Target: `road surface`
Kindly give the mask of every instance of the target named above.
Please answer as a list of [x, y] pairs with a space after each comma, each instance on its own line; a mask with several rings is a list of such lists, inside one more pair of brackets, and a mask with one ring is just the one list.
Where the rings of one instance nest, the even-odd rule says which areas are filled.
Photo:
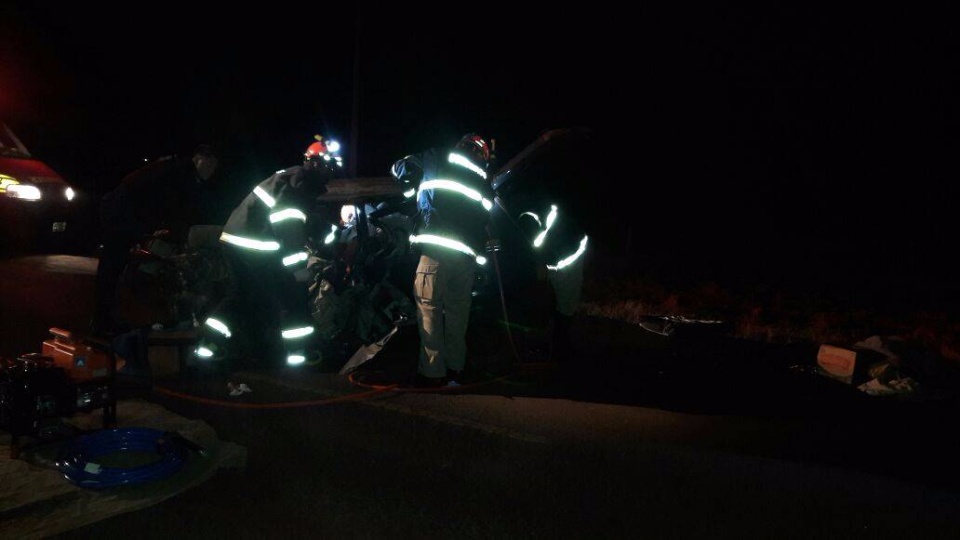
[[[805, 347], [772, 347], [705, 335], [672, 339], [610, 321], [578, 319], [574, 336], [583, 357], [571, 378], [558, 378], [552, 365], [531, 357], [474, 385], [445, 391], [415, 391], [389, 385], [406, 360], [387, 355], [372, 361], [354, 380], [331, 373], [269, 369], [215, 372], [186, 372], [147, 381], [122, 378], [121, 398], [148, 398], [181, 415], [210, 423], [220, 438], [248, 448], [247, 468], [220, 470], [208, 481], [164, 502], [64, 533], [59, 538], [110, 538], [134, 534], [141, 538], [718, 538], [957, 538], [960, 533], [960, 474], [954, 464], [960, 446], [953, 436], [956, 407], [951, 403], [907, 403], [876, 400], [818, 376], [789, 368], [814, 354]], [[49, 326], [82, 327], [88, 317], [95, 260], [64, 256], [38, 256], [0, 261], [2, 316], [0, 343], [5, 356], [38, 350]], [[228, 396], [226, 381], [245, 382], [255, 391], [238, 398]]]

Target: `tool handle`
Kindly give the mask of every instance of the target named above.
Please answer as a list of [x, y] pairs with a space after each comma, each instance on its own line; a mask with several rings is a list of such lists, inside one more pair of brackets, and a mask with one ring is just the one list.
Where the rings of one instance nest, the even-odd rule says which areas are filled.
[[167, 432], [167, 437], [171, 440], [193, 451], [202, 457], [207, 457], [207, 452], [206, 448], [184, 437], [176, 432]]

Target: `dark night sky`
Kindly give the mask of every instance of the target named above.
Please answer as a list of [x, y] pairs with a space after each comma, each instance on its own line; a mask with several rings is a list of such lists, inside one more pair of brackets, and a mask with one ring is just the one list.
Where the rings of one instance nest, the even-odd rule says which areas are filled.
[[[486, 3], [483, 11], [443, 15], [399, 5], [365, 9], [359, 19], [351, 6], [329, 6], [314, 12], [302, 5], [271, 2], [250, 11], [175, 6], [89, 12], [83, 4], [15, 3], [0, 10], [0, 110], [32, 150], [79, 185], [98, 189], [115, 183], [126, 164], [204, 139], [215, 141], [232, 153], [233, 180], [246, 182], [295, 163], [314, 132], [333, 134], [349, 147], [355, 90], [359, 98], [357, 174], [382, 177], [393, 160], [423, 147], [450, 142], [466, 131], [477, 130], [497, 139], [501, 157], [510, 157], [550, 127], [591, 126], [610, 138], [589, 188], [610, 191], [609, 213], [623, 215], [635, 238], [657, 240], [656, 253], [687, 252], [689, 265], [737, 273], [735, 258], [757, 271], [775, 259], [775, 270], [790, 264], [807, 272], [834, 261], [846, 276], [890, 274], [923, 281], [928, 271], [945, 280], [954, 243], [958, 137], [957, 46], [952, 14], [872, 6], [868, 9], [770, 8], [763, 9], [618, 7], [590, 4], [519, 14], [509, 7]], [[643, 242], [634, 242], [631, 255], [643, 260]], [[354, 58], [359, 59], [358, 86], [354, 86]]]
[[[597, 103], [604, 80], [615, 81], [597, 55], [613, 48], [582, 35], [595, 27], [589, 18], [567, 16], [555, 21], [513, 19], [510, 14], [494, 26], [495, 14], [472, 20], [451, 16], [446, 24], [432, 23], [425, 13], [378, 9], [359, 18], [350, 7], [329, 6], [314, 14], [302, 6], [279, 2], [247, 13], [209, 8], [176, 9], [165, 4], [164, 10], [91, 13], [83, 4], [14, 6], [6, 22], [3, 68], [3, 109], [36, 153], [62, 165], [63, 172], [81, 182], [97, 181], [98, 167], [129, 156], [152, 155], [206, 138], [244, 155], [254, 177], [296, 162], [315, 132], [333, 135], [348, 145], [352, 127], [355, 82], [359, 106], [357, 173], [362, 176], [383, 176], [394, 159], [423, 147], [451, 142], [466, 131], [477, 130], [497, 139], [504, 154], [516, 152], [547, 128], [598, 123], [602, 105]], [[354, 80], [354, 60], [360, 65]]]

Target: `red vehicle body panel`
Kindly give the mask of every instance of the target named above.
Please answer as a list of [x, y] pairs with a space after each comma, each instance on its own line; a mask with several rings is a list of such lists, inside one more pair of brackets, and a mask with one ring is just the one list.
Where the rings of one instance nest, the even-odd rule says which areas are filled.
[[0, 157], [0, 174], [5, 174], [22, 181], [37, 182], [53, 182], [66, 183], [60, 174], [41, 161], [34, 159], [27, 159]]

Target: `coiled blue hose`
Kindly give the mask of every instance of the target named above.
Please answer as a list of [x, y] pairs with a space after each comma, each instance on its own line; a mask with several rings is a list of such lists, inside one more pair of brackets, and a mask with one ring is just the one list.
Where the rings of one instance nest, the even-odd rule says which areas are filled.
[[[90, 489], [104, 489], [124, 485], [138, 484], [168, 477], [180, 470], [186, 460], [187, 448], [178, 434], [147, 428], [118, 428], [100, 431], [80, 436], [62, 449], [56, 463], [57, 468], [68, 481], [77, 486]], [[129, 467], [107, 467], [99, 463], [100, 458], [126, 451], [133, 451], [145, 453], [155, 452], [158, 456], [156, 460], [139, 466]]]

